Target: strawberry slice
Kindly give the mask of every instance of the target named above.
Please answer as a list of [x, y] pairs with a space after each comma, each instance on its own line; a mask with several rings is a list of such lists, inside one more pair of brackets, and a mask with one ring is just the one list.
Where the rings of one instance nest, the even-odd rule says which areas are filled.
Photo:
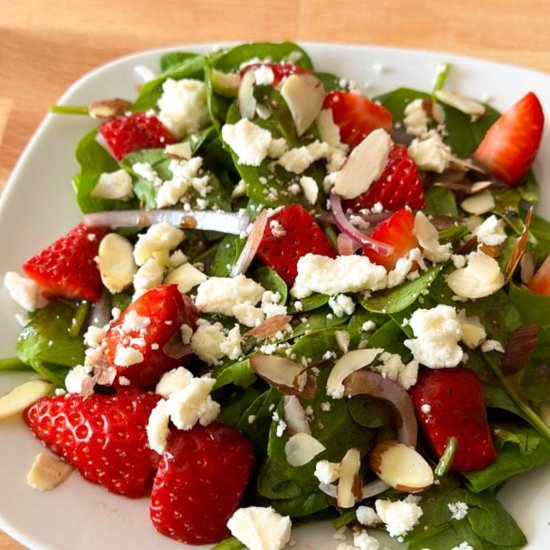
[[392, 270], [400, 258], [405, 258], [411, 250], [418, 246], [418, 241], [413, 232], [414, 226], [414, 216], [411, 210], [407, 208], [402, 208], [377, 225], [373, 230], [369, 236], [373, 239], [391, 245], [394, 250], [392, 254], [388, 256], [384, 256], [378, 253], [371, 247], [363, 247], [363, 254], [369, 257], [371, 261], [379, 265], [383, 265], [387, 270]]
[[474, 153], [472, 157], [488, 170], [493, 176], [507, 184], [512, 186], [518, 183], [528, 172], [533, 162], [541, 142], [544, 122], [544, 114], [539, 100], [533, 92], [529, 92], [506, 112], [489, 128], [482, 141]]
[[97, 394], [86, 397], [74, 394], [41, 398], [25, 411], [24, 418], [36, 437], [57, 454], [75, 467], [84, 478], [91, 482], [102, 485], [112, 492], [134, 498], [142, 497], [151, 486], [155, 474], [158, 457], [148, 446], [146, 427], [149, 415], [159, 399], [158, 395], [129, 392], [110, 396]]
[[80, 224], [75, 227], [65, 236], [57, 240], [37, 255], [27, 260], [23, 265], [23, 269], [28, 276], [36, 281], [45, 295], [49, 297], [58, 297], [73, 300], [84, 299], [92, 301], [96, 301], [100, 299], [102, 291], [102, 284], [99, 270], [95, 261], [101, 240], [107, 232], [101, 228], [91, 228]]
[[376, 129], [382, 128], [388, 131], [392, 128], [392, 113], [384, 107], [373, 102], [367, 98], [355, 93], [340, 91], [332, 91], [326, 94], [323, 109], [332, 109], [333, 119], [340, 130], [340, 137], [342, 142], [347, 144], [352, 148], [356, 147], [369, 133]]
[[274, 79], [270, 86], [276, 87], [287, 77], [294, 74], [301, 74], [311, 72], [309, 69], [301, 66], [288, 63], [253, 63], [242, 68], [238, 73], [242, 76], [247, 72], [251, 70], [253, 71], [259, 68], [264, 67], [271, 69], [274, 75]]
[[123, 158], [128, 153], [145, 149], [160, 148], [175, 141], [174, 137], [155, 115], [148, 115], [144, 113], [133, 113], [135, 114], [120, 116], [104, 122], [99, 127], [99, 131], [102, 136], [115, 157], [119, 160]]
[[181, 294], [175, 284], [157, 286], [148, 291], [131, 304], [109, 328], [105, 338], [105, 354], [110, 364], [116, 368], [118, 376], [124, 376], [133, 385], [143, 390], [153, 389], [164, 373], [182, 364], [182, 357], [189, 351], [183, 346], [180, 330], [181, 324], [187, 324], [194, 330], [199, 314], [198, 310], [189, 297]]
[[543, 294], [550, 296], [550, 255], [549, 255], [534, 275], [529, 282], [528, 286], [529, 290], [536, 293]]
[[276, 271], [285, 281], [289, 286], [293, 284], [297, 275], [297, 264], [299, 259], [309, 253], [332, 257], [336, 257], [336, 252], [321, 229], [310, 214], [303, 206], [297, 204], [283, 207], [268, 219], [257, 253], [258, 257], [262, 262]]
[[236, 428], [216, 422], [205, 427], [197, 424], [191, 431], [172, 431], [166, 450], [162, 456], [152, 489], [151, 519], [156, 529], [171, 538], [189, 544], [213, 544], [229, 536], [227, 521], [238, 507], [249, 478], [254, 458], [253, 446]]
[[420, 371], [416, 385], [411, 389], [410, 394], [423, 432], [434, 453], [438, 458], [442, 456], [449, 438], [453, 436], [457, 438], [457, 449], [452, 466], [453, 470], [462, 472], [483, 470], [496, 460], [496, 452], [491, 436], [491, 431], [483, 398], [483, 390], [481, 382], [475, 372], [465, 367], [430, 370], [425, 368]]
[[354, 199], [344, 201], [344, 208], [356, 212], [362, 209], [370, 209], [377, 203], [381, 203], [386, 210], [395, 210], [407, 206], [413, 209], [421, 209], [425, 207], [425, 196], [420, 176], [414, 160], [409, 157], [406, 147], [400, 144], [392, 144], [385, 169], [379, 179], [373, 183], [367, 191]]

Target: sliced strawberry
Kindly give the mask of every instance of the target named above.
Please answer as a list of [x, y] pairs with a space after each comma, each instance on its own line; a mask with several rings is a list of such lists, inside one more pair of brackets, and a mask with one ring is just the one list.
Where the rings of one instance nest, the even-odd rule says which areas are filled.
[[393, 144], [390, 149], [386, 166], [380, 178], [372, 184], [366, 192], [356, 198], [344, 202], [344, 208], [355, 212], [364, 208], [370, 209], [377, 203], [381, 203], [386, 210], [395, 210], [407, 206], [413, 209], [421, 209], [425, 207], [425, 196], [419, 173], [414, 160], [409, 157], [406, 147], [400, 144]]
[[151, 519], [156, 529], [171, 538], [189, 544], [214, 544], [229, 536], [227, 521], [238, 507], [249, 478], [254, 458], [252, 444], [234, 428], [216, 421], [205, 427], [197, 424], [191, 431], [172, 431], [166, 450], [162, 456], [152, 490]]
[[490, 127], [482, 141], [472, 156], [494, 176], [508, 185], [515, 185], [527, 174], [533, 162], [541, 142], [544, 122], [544, 114], [539, 100], [533, 92], [529, 92], [506, 112]]
[[529, 282], [528, 286], [529, 290], [536, 293], [543, 294], [550, 296], [550, 255], [549, 255], [534, 275]]
[[157, 456], [148, 446], [146, 427], [150, 413], [159, 399], [158, 395], [129, 392], [110, 396], [97, 394], [86, 397], [74, 394], [52, 397], [44, 397], [25, 410], [24, 419], [36, 436], [57, 454], [75, 467], [86, 480], [103, 485], [111, 492], [134, 498], [143, 496], [151, 486], [156, 470]]
[[289, 285], [293, 285], [295, 279], [297, 275], [297, 264], [299, 259], [309, 253], [332, 257], [336, 257], [336, 252], [323, 232], [309, 213], [303, 206], [297, 204], [283, 207], [269, 218], [261, 241], [258, 250], [257, 255], [262, 262], [276, 271]]
[[487, 418], [487, 413], [483, 398], [483, 387], [477, 375], [470, 369], [459, 367], [458, 368], [422, 369], [419, 374], [417, 382], [410, 392], [423, 433], [436, 456], [441, 458], [450, 437], [457, 437], [457, 449], [452, 466], [454, 471], [476, 471], [484, 469], [496, 460], [496, 452], [491, 436], [491, 431]]
[[373, 102], [367, 98], [355, 93], [340, 91], [332, 91], [326, 94], [323, 109], [332, 109], [333, 119], [340, 130], [340, 137], [342, 142], [347, 144], [352, 148], [356, 147], [369, 133], [376, 129], [381, 128], [389, 131], [392, 126], [392, 113], [384, 107]]
[[[118, 320], [112, 323], [105, 337], [105, 354], [110, 364], [115, 367], [119, 376], [124, 376], [132, 385], [144, 390], [153, 389], [163, 373], [182, 364], [182, 356], [186, 353], [181, 340], [180, 326], [185, 323], [194, 329], [199, 315], [197, 308], [188, 296], [181, 294], [175, 284], [159, 286], [148, 291], [131, 304], [121, 315]], [[128, 362], [124, 360], [125, 353], [133, 354], [138, 361], [124, 367]]]
[[120, 116], [102, 123], [99, 128], [99, 131], [115, 157], [120, 160], [128, 153], [144, 149], [161, 148], [170, 143], [174, 142], [174, 137], [170, 132], [160, 121], [156, 116], [143, 113], [135, 113], [130, 115]]
[[407, 208], [402, 208], [376, 226], [370, 235], [372, 239], [391, 245], [393, 248], [393, 253], [388, 256], [383, 256], [370, 247], [363, 248], [363, 254], [369, 257], [370, 260], [377, 264], [382, 265], [388, 270], [393, 269], [400, 258], [405, 258], [411, 250], [418, 246], [418, 241], [413, 232], [414, 226], [414, 216], [411, 210]]
[[251, 70], [253, 71], [261, 67], [266, 67], [272, 70], [274, 77], [272, 84], [273, 87], [277, 87], [284, 79], [293, 74], [299, 74], [311, 72], [309, 69], [301, 66], [288, 63], [253, 63], [242, 68], [239, 73], [241, 76], [245, 73]]
[[71, 300], [82, 299], [96, 301], [100, 299], [102, 291], [102, 284], [99, 270], [95, 261], [101, 240], [107, 232], [101, 228], [92, 228], [79, 224], [65, 236], [57, 240], [37, 255], [26, 261], [23, 265], [23, 269], [30, 278], [34, 279], [46, 296], [51, 297], [59, 297]]

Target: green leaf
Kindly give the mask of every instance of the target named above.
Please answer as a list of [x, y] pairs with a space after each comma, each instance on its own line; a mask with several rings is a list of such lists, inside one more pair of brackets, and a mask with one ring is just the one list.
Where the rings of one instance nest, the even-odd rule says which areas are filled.
[[364, 427], [373, 429], [385, 426], [392, 425], [396, 413], [390, 404], [382, 400], [367, 396], [353, 396], [348, 401], [349, 411], [354, 421]]
[[319, 491], [301, 495], [293, 499], [277, 500], [272, 503], [273, 508], [280, 514], [284, 516], [289, 516], [293, 518], [304, 518], [305, 516], [309, 516], [326, 509], [332, 506], [332, 504], [327, 496]]
[[17, 354], [20, 360], [27, 364], [33, 365], [33, 362], [47, 363], [69, 367], [73, 367], [84, 362], [84, 348], [83, 339], [70, 338], [69, 331], [75, 315], [75, 307], [64, 302], [57, 300], [51, 302], [45, 307], [37, 311], [28, 324], [23, 327], [16, 345]]
[[247, 239], [234, 235], [227, 235], [220, 241], [208, 270], [210, 276], [223, 277], [228, 277], [234, 264], [235, 264], [245, 245]]
[[407, 88], [399, 88], [395, 90], [376, 97], [375, 100], [378, 101], [392, 113], [393, 119], [393, 123], [402, 123], [404, 118], [404, 111], [408, 104], [417, 99], [426, 99], [430, 97], [429, 93]]
[[90, 303], [84, 299], [79, 305], [76, 310], [74, 318], [68, 333], [71, 338], [75, 338], [79, 337], [87, 317], [90, 307]]
[[15, 357], [11, 358], [6, 358], [0, 359], [0, 372], [5, 371], [22, 371], [31, 370], [29, 365], [24, 363], [19, 359]]
[[262, 465], [260, 469], [257, 481], [257, 490], [260, 495], [271, 500], [278, 500], [293, 499], [302, 496], [304, 492], [300, 485], [286, 476], [284, 470], [280, 468], [277, 462], [267, 459]]
[[449, 63], [443, 63], [441, 67], [440, 67], [438, 71], [436, 80], [433, 88], [433, 92], [435, 92], [443, 89], [446, 80], [449, 74], [451, 66]]
[[509, 297], [510, 301], [518, 311], [525, 324], [529, 324], [550, 325], [550, 296], [532, 292], [525, 288], [517, 286], [513, 281], [509, 286]]
[[301, 307], [297, 310], [295, 304], [298, 300], [289, 305], [288, 311], [292, 314], [297, 313], [303, 313], [317, 309], [328, 303], [330, 296], [322, 294], [314, 294], [310, 296], [299, 300]]
[[445, 475], [450, 469], [452, 465], [457, 449], [458, 441], [456, 437], [452, 436], [448, 440], [446, 444], [445, 449], [434, 471], [435, 475], [441, 477]]
[[306, 314], [307, 320], [301, 323], [295, 327], [292, 333], [292, 337], [297, 337], [302, 335], [307, 332], [314, 332], [323, 329], [344, 325], [349, 320], [348, 316], [337, 317], [329, 307], [320, 307], [308, 316]]
[[438, 236], [439, 242], [443, 244], [452, 243], [457, 243], [467, 235], [470, 233], [466, 225], [460, 225], [454, 226], [454, 225], [440, 231]]
[[163, 73], [173, 68], [190, 59], [194, 58], [198, 55], [194, 53], [184, 52], [170, 52], [161, 56], [159, 62], [160, 68]]
[[212, 547], [212, 550], [246, 550], [246, 546], [239, 541], [239, 540], [234, 537], [229, 537], [223, 540]]
[[369, 299], [361, 301], [361, 305], [367, 310], [375, 313], [390, 314], [402, 311], [413, 304], [419, 297], [427, 291], [442, 270], [442, 266], [436, 266], [423, 273], [415, 280], [405, 282], [398, 286], [390, 289], [386, 289], [376, 293]]
[[244, 360], [219, 369], [215, 369], [214, 374], [216, 381], [214, 389], [218, 389], [232, 383], [244, 387], [248, 386], [253, 383], [256, 379], [255, 373], [251, 367], [248, 359]]
[[455, 217], [459, 217], [459, 214], [454, 193], [448, 188], [434, 185], [428, 188], [425, 192], [426, 206], [423, 212], [428, 216], [433, 216], [446, 215]]
[[342, 328], [327, 328], [303, 336], [297, 339], [290, 349], [289, 357], [299, 363], [302, 358], [306, 359], [309, 365], [314, 365], [328, 359], [325, 354], [332, 354], [332, 358], [340, 357], [343, 353], [338, 343], [336, 332], [345, 330]]
[[234, 386], [230, 393], [224, 390], [221, 397], [218, 397], [218, 392], [214, 395], [214, 399], [218, 402], [223, 402], [223, 406], [217, 419], [220, 422], [235, 426], [248, 408], [264, 391], [255, 387], [242, 388]]
[[255, 270], [252, 277], [265, 289], [279, 294], [281, 298], [280, 299], [279, 304], [283, 305], [286, 303], [288, 294], [288, 288], [284, 280], [279, 276], [277, 272], [270, 268], [264, 266]]

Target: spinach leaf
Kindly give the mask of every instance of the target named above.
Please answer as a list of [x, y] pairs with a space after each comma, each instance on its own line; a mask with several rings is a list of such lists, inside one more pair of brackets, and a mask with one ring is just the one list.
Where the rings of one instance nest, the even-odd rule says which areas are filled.
[[226, 235], [220, 242], [216, 249], [213, 259], [208, 270], [210, 276], [223, 277], [228, 277], [233, 266], [237, 260], [246, 242], [246, 239], [235, 235]]
[[256, 379], [255, 373], [251, 367], [248, 359], [223, 367], [214, 369], [214, 376], [216, 379], [214, 389], [218, 389], [232, 383], [241, 386], [246, 387], [253, 383]]
[[327, 328], [344, 325], [349, 320], [348, 316], [337, 317], [329, 307], [321, 307], [307, 317], [307, 319], [295, 327], [292, 333], [292, 337], [297, 337], [311, 331], [312, 332]]
[[72, 325], [75, 314], [75, 307], [59, 300], [51, 301], [46, 307], [37, 311], [21, 332], [16, 345], [17, 356], [23, 363], [30, 364], [34, 361], [69, 367], [73, 367], [84, 362], [84, 344], [82, 338], [72, 338], [69, 334], [69, 330]]
[[12, 358], [6, 358], [0, 359], [0, 372], [5, 371], [22, 371], [31, 370], [30, 366], [24, 363], [16, 357]]
[[530, 360], [521, 373], [520, 387], [527, 398], [536, 403], [541, 403], [550, 399], [550, 324], [540, 328], [538, 340], [537, 344]]
[[257, 480], [257, 490], [260, 495], [271, 500], [278, 500], [293, 499], [303, 495], [304, 491], [300, 485], [286, 476], [283, 469], [275, 462], [268, 458], [262, 465], [259, 472]]
[[276, 271], [268, 267], [261, 267], [256, 269], [253, 275], [253, 279], [257, 281], [264, 289], [280, 294], [280, 299], [279, 304], [283, 305], [286, 303], [288, 294], [288, 288], [284, 280], [280, 277]]
[[293, 303], [291, 303], [288, 309], [289, 313], [303, 313], [317, 309], [322, 306], [328, 303], [330, 296], [322, 294], [314, 294], [310, 296], [299, 300], [301, 307], [297, 310], [295, 305], [298, 300]]
[[245, 411], [258, 397], [263, 391], [255, 387], [240, 388], [235, 387], [231, 393], [221, 392], [225, 393], [220, 400], [216, 393], [213, 398], [218, 402], [223, 401], [223, 405], [217, 419], [221, 422], [235, 426]]
[[403, 331], [399, 324], [392, 320], [390, 320], [372, 334], [368, 336], [367, 342], [369, 348], [382, 348], [386, 351], [400, 355], [404, 361], [408, 361], [411, 356], [410, 351], [403, 345]]
[[509, 289], [509, 297], [510, 301], [518, 311], [525, 324], [533, 324], [546, 325], [550, 324], [550, 296], [546, 296], [541, 294], [532, 292], [525, 288], [518, 286], [513, 282], [510, 282]]
[[439, 242], [443, 244], [450, 243], [457, 243], [466, 236], [469, 232], [467, 226], [463, 225], [458, 225], [449, 227], [440, 231], [438, 236], [439, 238]]
[[290, 349], [290, 355], [295, 361], [300, 362], [301, 358], [307, 360], [307, 365], [314, 365], [328, 359], [334, 359], [341, 356], [343, 352], [338, 343], [337, 332], [345, 332], [343, 328], [326, 328], [303, 336], [294, 343]]
[[378, 428], [392, 424], [395, 414], [394, 410], [390, 404], [382, 400], [367, 396], [354, 396], [348, 400], [349, 411], [355, 422], [366, 428]]
[[234, 537], [229, 537], [213, 546], [211, 550], [246, 550], [246, 546], [239, 541], [239, 540]]
[[393, 119], [393, 123], [402, 123], [405, 109], [409, 103], [417, 99], [426, 99], [430, 97], [429, 93], [407, 88], [399, 88], [393, 91], [378, 96], [374, 99], [378, 101], [392, 113]]
[[459, 217], [459, 214], [454, 193], [448, 188], [434, 185], [428, 188], [425, 192], [426, 206], [423, 211], [427, 216], [434, 215], [446, 215], [455, 217]]
[[287, 515], [293, 518], [302, 518], [316, 513], [326, 509], [332, 506], [328, 496], [319, 491], [317, 492], [312, 492], [301, 495], [292, 499], [278, 500], [273, 501], [272, 504], [273, 508], [281, 515]]
[[386, 289], [376, 293], [370, 298], [361, 301], [361, 305], [370, 312], [386, 314], [398, 313], [404, 310], [415, 302], [421, 295], [425, 294], [442, 270], [442, 265], [432, 267], [431, 269], [423, 273], [415, 280], [405, 282], [398, 286], [390, 289]]
[[296, 44], [289, 42], [275, 43], [259, 42], [238, 45], [232, 48], [216, 59], [214, 65], [219, 70], [227, 73], [237, 71], [244, 63], [254, 60], [252, 59], [268, 60], [275, 63], [288, 61], [289, 57], [294, 58], [299, 54], [299, 58], [293, 60], [295, 64], [312, 69], [313, 65], [310, 58], [303, 48]]
[[193, 53], [185, 52], [170, 52], [161, 56], [159, 62], [160, 68], [163, 73], [177, 66], [183, 62], [196, 57], [197, 54]]
[[76, 158], [80, 166], [80, 172], [73, 180], [76, 191], [78, 205], [83, 213], [87, 213], [108, 210], [130, 209], [138, 207], [138, 201], [135, 199], [127, 201], [108, 199], [95, 198], [90, 195], [98, 182], [101, 174], [105, 172], [109, 173], [119, 170], [120, 166], [112, 156], [96, 141], [97, 129], [94, 129], [84, 136], [77, 146], [76, 153]]

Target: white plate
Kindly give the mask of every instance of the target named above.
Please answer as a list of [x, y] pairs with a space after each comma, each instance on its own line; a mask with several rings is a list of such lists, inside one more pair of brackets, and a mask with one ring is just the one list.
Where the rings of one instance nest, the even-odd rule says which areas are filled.
[[[2, 422], [0, 429], [1, 462], [0, 467], [0, 528], [30, 548], [64, 550], [94, 550], [98, 548], [175, 550], [187, 547], [155, 533], [148, 518], [148, 499], [133, 501], [113, 495], [73, 474], [61, 488], [39, 495], [25, 484], [26, 473], [35, 456], [42, 448], [18, 418]], [[76, 143], [94, 123], [84, 117], [48, 115], [30, 142], [11, 176], [0, 202], [0, 275], [9, 270], [19, 270], [23, 261], [63, 234], [79, 221], [79, 214], [71, 185], [71, 178], [77, 169], [74, 153]], [[546, 111], [550, 114], [550, 76], [527, 69], [452, 55], [365, 46], [305, 44], [317, 67], [353, 79], [360, 85], [370, 83], [369, 93], [375, 94], [401, 86], [430, 90], [439, 64], [448, 61], [453, 67], [446, 87], [479, 99], [489, 95], [495, 108], [506, 109], [530, 89], [537, 93]], [[547, 505], [550, 500], [550, 467], [546, 466], [520, 477], [507, 485], [499, 496], [525, 532], [530, 542], [528, 549], [548, 549], [550, 512]], [[79, 105], [108, 97], [134, 97], [138, 80], [133, 69], [140, 63], [156, 71], [159, 54], [176, 48], [142, 53], [116, 60], [89, 73], [69, 88], [60, 102]], [[14, 343], [20, 329], [13, 315], [21, 312], [1, 287], [0, 295], [0, 357], [14, 356]], [[327, 525], [313, 525], [295, 531], [296, 549], [329, 550], [338, 546]], [[550, 186], [543, 186], [543, 200], [538, 212], [550, 217]], [[1, 375], [0, 393], [12, 387], [23, 375]], [[543, 166], [540, 162], [534, 167], [541, 183], [550, 178], [550, 162]], [[550, 136], [547, 131], [539, 158], [550, 157]], [[210, 51], [211, 45], [189, 45], [178, 49], [202, 52]]]

